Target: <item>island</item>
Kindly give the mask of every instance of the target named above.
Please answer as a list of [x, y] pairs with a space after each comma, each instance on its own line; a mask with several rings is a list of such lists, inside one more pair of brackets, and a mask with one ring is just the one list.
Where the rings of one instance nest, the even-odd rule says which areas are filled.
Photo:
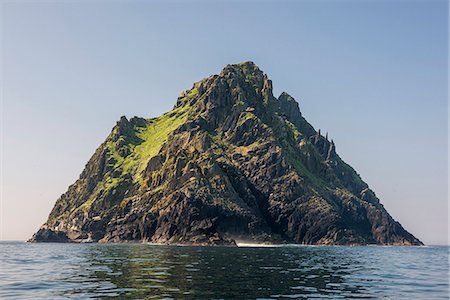
[[273, 95], [272, 82], [252, 61], [227, 66], [217, 75], [213, 75], [193, 84], [192, 88], [181, 93], [172, 110], [157, 118], [121, 117], [107, 138], [96, 150], [79, 177], [57, 201], [46, 222], [31, 238], [30, 242], [90, 242], [111, 243], [130, 242], [199, 245], [234, 245], [238, 242], [280, 244], [288, 243], [322, 245], [422, 245], [421, 241], [403, 228], [385, 209], [375, 194], [352, 167], [345, 163], [337, 154], [335, 142], [315, 128], [304, 118], [295, 99], [284, 91], [278, 98]]

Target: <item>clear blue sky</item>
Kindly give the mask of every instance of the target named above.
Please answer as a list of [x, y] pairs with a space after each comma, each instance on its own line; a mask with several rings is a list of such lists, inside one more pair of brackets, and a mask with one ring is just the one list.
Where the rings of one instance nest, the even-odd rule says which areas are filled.
[[311, 123], [334, 139], [340, 156], [356, 169], [374, 190], [390, 213], [410, 231], [426, 243], [445, 244], [448, 236], [447, 171], [448, 110], [447, 97], [448, 69], [448, 5], [446, 1], [313, 1], [271, 2], [243, 1], [210, 3], [201, 1], [172, 3], [144, 1], [127, 2], [47, 1], [10, 1], [1, 3], [1, 37], [3, 105], [1, 121], [3, 134], [1, 239], [27, 239], [46, 219], [55, 201], [76, 179], [94, 150], [105, 138], [121, 115], [153, 117], [171, 109], [180, 91], [190, 88], [193, 82], [220, 71], [224, 65], [251, 59], [273, 80], [276, 95], [285, 90], [299, 101], [302, 113]]

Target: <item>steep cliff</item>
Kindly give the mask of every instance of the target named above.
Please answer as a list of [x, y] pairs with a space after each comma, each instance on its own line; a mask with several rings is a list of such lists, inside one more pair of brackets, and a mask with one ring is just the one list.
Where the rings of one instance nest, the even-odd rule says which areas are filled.
[[241, 240], [258, 242], [316, 244], [375, 244], [420, 245], [419, 241], [389, 215], [374, 193], [355, 171], [338, 156], [335, 144], [312, 127], [301, 114], [297, 103], [288, 93], [283, 93], [277, 98], [272, 95], [272, 82], [252, 61], [239, 64], [226, 66], [219, 75], [214, 75], [195, 83], [191, 89], [182, 93], [171, 111], [159, 117], [150, 119], [122, 117], [105, 141], [95, 152], [77, 181], [57, 201], [47, 221], [30, 241], [119, 242], [129, 241], [192, 244], [232, 244]]

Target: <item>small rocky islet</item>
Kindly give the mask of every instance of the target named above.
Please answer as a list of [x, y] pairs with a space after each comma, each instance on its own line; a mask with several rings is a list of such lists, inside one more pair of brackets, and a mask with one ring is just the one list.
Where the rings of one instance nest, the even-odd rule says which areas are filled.
[[57, 201], [47, 220], [29, 241], [36, 242], [140, 242], [201, 245], [234, 245], [240, 241], [277, 244], [288, 243], [326, 245], [423, 245], [390, 216], [374, 193], [355, 171], [338, 156], [335, 143], [305, 120], [295, 99], [284, 92], [277, 98], [273, 96], [271, 80], [251, 61], [227, 66], [217, 75], [213, 75], [194, 84], [191, 89], [181, 93], [173, 109], [159, 117], [150, 119], [121, 117], [107, 138], [97, 149], [86, 165], [79, 178]]

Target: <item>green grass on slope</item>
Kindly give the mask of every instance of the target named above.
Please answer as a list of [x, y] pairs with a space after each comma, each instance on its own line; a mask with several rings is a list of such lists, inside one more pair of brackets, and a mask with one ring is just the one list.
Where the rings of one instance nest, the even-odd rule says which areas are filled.
[[252, 119], [257, 119], [257, 117], [251, 112], [243, 111], [245, 112], [241, 112], [241, 115], [240, 113], [238, 121], [236, 125], [238, 127], [245, 123], [247, 120]]
[[185, 97], [185, 98], [189, 99], [194, 97], [198, 95], [199, 93], [199, 91], [195, 88], [194, 88], [190, 90]]
[[295, 140], [299, 139], [301, 136], [301, 134], [297, 128], [293, 123], [286, 119], [285, 118], [285, 122], [287, 126], [293, 135]]
[[133, 178], [134, 181], [140, 182], [144, 179], [142, 176], [149, 160], [158, 154], [162, 146], [167, 140], [170, 134], [182, 124], [186, 121], [190, 105], [185, 105], [169, 112], [159, 117], [147, 120], [147, 126], [137, 128], [136, 136], [144, 142], [137, 145], [132, 145], [131, 154], [130, 154], [124, 158], [120, 156], [114, 146], [114, 143], [108, 146], [108, 149], [111, 154], [116, 160], [115, 168], [119, 168], [122, 170], [122, 174], [130, 174]]
[[[158, 154], [162, 146], [167, 140], [170, 134], [187, 120], [190, 105], [185, 105], [169, 112], [159, 117], [147, 120], [147, 125], [144, 127], [134, 127], [136, 138], [124, 137], [120, 137], [117, 142], [109, 141], [105, 144], [108, 150], [108, 155], [113, 158], [112, 171], [108, 172], [100, 182], [98, 182], [94, 190], [87, 201], [83, 203], [80, 207], [72, 209], [71, 214], [75, 213], [80, 209], [88, 212], [94, 202], [106, 196], [114, 193], [124, 179], [123, 175], [130, 174], [134, 182], [143, 183], [143, 173], [150, 159]], [[117, 148], [118, 143], [122, 147], [126, 147], [130, 150], [130, 154], [125, 157], [121, 156]]]
[[287, 159], [296, 170], [300, 176], [308, 179], [310, 183], [312, 183], [315, 188], [319, 188], [327, 184], [322, 179], [318, 174], [315, 174], [305, 166], [300, 157], [301, 153], [297, 145], [297, 139], [300, 138], [300, 133], [294, 124], [280, 117], [276, 117], [272, 124], [272, 128], [275, 136], [279, 144], [284, 151], [285, 155]]
[[79, 208], [72, 211], [78, 211], [78, 209], [82, 209], [82, 210], [87, 211], [88, 211], [94, 202], [98, 197], [101, 193], [105, 195], [111, 190], [115, 189], [120, 184], [121, 180], [120, 178], [115, 178], [109, 177], [100, 182], [99, 182], [87, 201], [82, 204]]

